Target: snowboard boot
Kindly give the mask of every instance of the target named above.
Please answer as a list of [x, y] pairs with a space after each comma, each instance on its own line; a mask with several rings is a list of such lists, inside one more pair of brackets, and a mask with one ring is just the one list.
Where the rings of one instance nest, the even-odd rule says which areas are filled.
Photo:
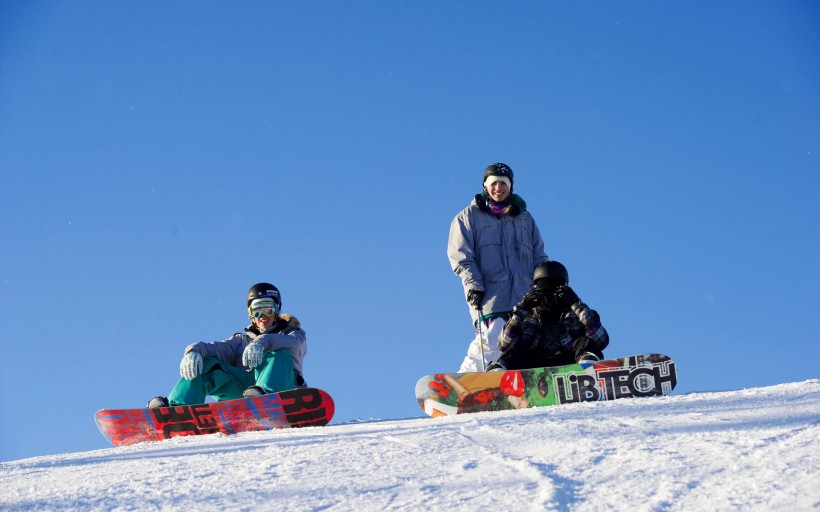
[[245, 389], [243, 393], [243, 398], [248, 398], [260, 396], [270, 393], [263, 388], [257, 385], [253, 385]]
[[585, 353], [581, 355], [578, 359], [577, 363], [588, 362], [596, 362], [601, 360], [597, 355], [591, 352], [585, 352]]
[[498, 361], [493, 361], [495, 362], [491, 362], [486, 368], [486, 371], [489, 372], [506, 371], [506, 367]]
[[162, 396], [154, 396], [149, 402], [147, 406], [149, 409], [164, 407], [169, 407], [169, 403], [167, 398]]

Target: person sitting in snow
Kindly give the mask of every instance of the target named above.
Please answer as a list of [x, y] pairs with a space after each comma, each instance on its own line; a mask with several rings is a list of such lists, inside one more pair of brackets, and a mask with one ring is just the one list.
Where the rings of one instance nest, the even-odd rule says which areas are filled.
[[609, 344], [608, 334], [602, 325], [598, 313], [583, 303], [568, 284], [568, 273], [564, 265], [556, 261], [549, 261], [536, 266], [533, 277], [533, 287], [513, 310], [511, 317], [498, 338], [498, 347], [502, 355], [487, 367], [487, 371], [497, 371], [566, 365], [584, 361], [597, 361], [603, 358], [603, 351]]
[[202, 404], [208, 395], [219, 401], [256, 396], [306, 386], [302, 373], [302, 362], [307, 350], [305, 333], [296, 318], [287, 314], [280, 314], [282, 304], [280, 292], [274, 285], [267, 283], [257, 283], [248, 290], [247, 305], [251, 325], [227, 339], [210, 343], [198, 342], [186, 347], [180, 366], [180, 379], [167, 398], [162, 396], [151, 398], [148, 408]]

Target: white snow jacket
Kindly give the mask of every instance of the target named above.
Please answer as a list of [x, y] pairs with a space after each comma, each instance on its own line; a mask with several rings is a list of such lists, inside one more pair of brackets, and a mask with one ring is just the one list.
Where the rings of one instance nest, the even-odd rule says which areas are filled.
[[[491, 213], [482, 194], [478, 194], [467, 208], [460, 212], [451, 223], [447, 253], [454, 273], [460, 277], [466, 298], [468, 290], [483, 290], [485, 294], [482, 306], [484, 315], [509, 312], [532, 287], [532, 276], [536, 266], [548, 260], [540, 233], [532, 216], [526, 209], [526, 203], [516, 194], [511, 195], [509, 202], [513, 207], [509, 214], [500, 218]], [[478, 316], [477, 311], [470, 305], [470, 313], [474, 323]]]
[[293, 359], [294, 368], [299, 377], [303, 378], [302, 369], [302, 363], [307, 351], [306, 336], [305, 332], [301, 329], [299, 321], [293, 316], [286, 314], [281, 314], [276, 322], [264, 333], [259, 333], [253, 324], [245, 328], [243, 333], [237, 333], [227, 339], [214, 342], [197, 342], [186, 347], [185, 352], [196, 351], [204, 358], [215, 357], [221, 361], [232, 366], [250, 369], [243, 366], [242, 355], [247, 345], [253, 342], [259, 342], [263, 344], [266, 352], [282, 349], [289, 349]]

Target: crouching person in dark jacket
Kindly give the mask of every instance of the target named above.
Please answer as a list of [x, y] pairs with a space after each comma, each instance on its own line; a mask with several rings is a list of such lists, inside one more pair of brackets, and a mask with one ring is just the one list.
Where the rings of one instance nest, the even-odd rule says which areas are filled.
[[568, 284], [568, 274], [566, 268], [558, 261], [549, 261], [536, 266], [533, 279], [534, 286], [514, 309], [509, 321], [498, 338], [498, 347], [501, 353], [499, 359], [489, 365], [487, 370], [521, 369], [564, 365], [585, 361], [595, 361], [603, 359], [603, 351], [609, 344], [608, 333], [601, 324], [599, 314], [583, 303]]

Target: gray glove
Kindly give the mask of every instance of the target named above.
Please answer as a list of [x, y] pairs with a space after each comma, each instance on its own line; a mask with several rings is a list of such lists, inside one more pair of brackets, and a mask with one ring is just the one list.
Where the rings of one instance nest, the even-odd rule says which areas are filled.
[[201, 355], [195, 351], [190, 351], [185, 354], [180, 364], [180, 375], [187, 380], [192, 380], [198, 376], [199, 376], [203, 368], [203, 360]]
[[262, 343], [256, 342], [252, 342], [248, 344], [243, 352], [242, 359], [243, 365], [253, 369], [261, 366], [264, 360], [264, 347]]

